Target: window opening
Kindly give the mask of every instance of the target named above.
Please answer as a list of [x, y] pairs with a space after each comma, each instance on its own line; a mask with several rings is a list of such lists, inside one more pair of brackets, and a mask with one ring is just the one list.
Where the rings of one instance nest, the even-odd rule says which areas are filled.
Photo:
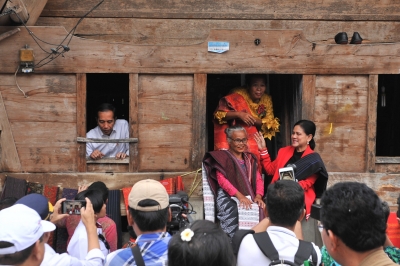
[[376, 146], [376, 156], [386, 156], [391, 157], [400, 156], [400, 140], [398, 136], [400, 135], [400, 125], [398, 122], [398, 115], [400, 112], [400, 91], [399, 87], [400, 81], [400, 75], [394, 75], [387, 74], [378, 76], [378, 89], [377, 112]]

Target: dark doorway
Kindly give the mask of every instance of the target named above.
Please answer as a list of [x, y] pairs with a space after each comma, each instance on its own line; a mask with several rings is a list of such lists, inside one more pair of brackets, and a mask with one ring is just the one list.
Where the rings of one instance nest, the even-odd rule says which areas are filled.
[[[290, 136], [294, 123], [301, 119], [301, 113], [302, 75], [286, 74], [288, 75], [269, 74], [268, 77], [267, 93], [271, 95], [273, 101], [274, 111], [274, 115], [280, 119], [280, 132], [273, 138], [268, 148], [270, 152], [272, 159], [274, 159], [279, 148], [290, 144]], [[213, 114], [221, 98], [229, 93], [233, 88], [244, 85], [245, 76], [240, 74], [214, 74], [210, 75], [207, 75], [207, 124], [208, 141], [207, 145], [208, 151], [212, 151], [214, 147], [213, 118]]]
[[388, 75], [379, 75], [378, 84], [377, 118], [376, 141], [376, 156], [390, 156], [388, 157], [400, 156], [400, 137], [399, 139], [400, 131], [399, 117], [400, 109], [400, 91], [399, 87], [400, 81], [400, 75]]
[[96, 111], [98, 106], [102, 103], [112, 103], [116, 108], [116, 115], [118, 119], [124, 119], [129, 121], [129, 74], [87, 74], [87, 132], [97, 126], [96, 118], [97, 114]]

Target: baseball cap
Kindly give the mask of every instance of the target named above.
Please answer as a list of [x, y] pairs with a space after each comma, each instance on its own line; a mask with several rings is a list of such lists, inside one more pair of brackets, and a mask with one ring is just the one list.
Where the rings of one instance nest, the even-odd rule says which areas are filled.
[[35, 210], [40, 216], [42, 220], [48, 220], [48, 219], [50, 215], [53, 211], [53, 207], [46, 197], [40, 194], [34, 193], [25, 196], [19, 199], [15, 204], [22, 204]]
[[[148, 212], [146, 211], [156, 211], [167, 208], [169, 205], [169, 196], [164, 186], [159, 182], [155, 180], [151, 179], [145, 179], [147, 180], [142, 180], [138, 182], [133, 186], [128, 198], [129, 206], [136, 210]], [[154, 206], [144, 206], [146, 207], [139, 206], [139, 202], [146, 199], [150, 199], [156, 201], [160, 205]]]
[[50, 222], [42, 220], [38, 213], [34, 210], [22, 204], [17, 204], [0, 211], [0, 241], [8, 242], [13, 244], [13, 246], [5, 248], [0, 248], [0, 255], [12, 254], [24, 250], [32, 245], [46, 232], [50, 232], [56, 229], [55, 225]]

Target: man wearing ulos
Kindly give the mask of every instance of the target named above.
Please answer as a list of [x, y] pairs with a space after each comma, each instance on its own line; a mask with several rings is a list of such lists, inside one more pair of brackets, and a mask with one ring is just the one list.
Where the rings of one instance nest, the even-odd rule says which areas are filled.
[[[87, 133], [86, 137], [92, 139], [125, 139], [129, 138], [129, 126], [127, 121], [122, 119], [116, 119], [115, 114], [116, 110], [114, 106], [108, 103], [103, 103], [98, 107], [97, 111], [97, 115], [96, 119], [98, 126], [91, 130]], [[90, 157], [91, 159], [96, 160], [103, 158], [115, 157], [115, 159], [123, 159], [129, 156], [129, 143], [94, 143], [90, 142], [86, 144], [86, 156]]]

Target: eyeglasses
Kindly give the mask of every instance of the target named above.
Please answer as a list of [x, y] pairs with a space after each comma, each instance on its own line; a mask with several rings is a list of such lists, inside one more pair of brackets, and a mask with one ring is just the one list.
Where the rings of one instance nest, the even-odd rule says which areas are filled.
[[247, 144], [248, 140], [247, 138], [241, 139], [236, 139], [228, 138], [230, 139], [236, 144]]
[[107, 249], [110, 250], [110, 246], [106, 239], [105, 238], [102, 234], [98, 234], [98, 237], [100, 241], [102, 241]]

